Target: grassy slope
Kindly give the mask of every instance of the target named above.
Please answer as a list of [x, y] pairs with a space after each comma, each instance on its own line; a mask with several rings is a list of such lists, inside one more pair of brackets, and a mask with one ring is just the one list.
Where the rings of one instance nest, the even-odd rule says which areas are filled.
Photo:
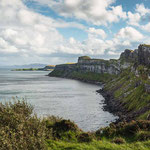
[[61, 77], [65, 77], [69, 78], [76, 79], [84, 81], [103, 82], [107, 82], [111, 80], [115, 77], [115, 75], [111, 75], [111, 77], [109, 74], [105, 73], [100, 75], [101, 74], [90, 72], [80, 72], [74, 71], [67, 74], [66, 73], [66, 72], [62, 70], [63, 71], [59, 71], [55, 70], [49, 74], [51, 75], [49, 76]]
[[[135, 112], [141, 110], [139, 109], [143, 109], [150, 104], [150, 95], [145, 89], [145, 84], [149, 84], [150, 86], [150, 81], [147, 77], [146, 73], [143, 71], [140, 72], [139, 77], [138, 77], [132, 72], [130, 68], [128, 69], [123, 71], [119, 76], [115, 78], [111, 81], [106, 84], [104, 89], [107, 91], [111, 92], [114, 96], [116, 100], [118, 100], [123, 103], [124, 103], [124, 107], [129, 111]], [[146, 111], [145, 113], [140, 115], [137, 119], [146, 119], [148, 114], [150, 113], [150, 111]], [[144, 70], [144, 67], [142, 66], [141, 66], [137, 69], [141, 69], [143, 67], [143, 70]]]

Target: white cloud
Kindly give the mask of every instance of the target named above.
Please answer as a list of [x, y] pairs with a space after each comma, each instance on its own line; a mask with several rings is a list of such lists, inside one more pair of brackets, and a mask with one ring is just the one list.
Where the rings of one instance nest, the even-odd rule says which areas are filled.
[[136, 13], [128, 12], [128, 17], [129, 21], [128, 19], [128, 24], [135, 26], [139, 26], [139, 23], [141, 19], [141, 15], [138, 13]]
[[136, 42], [142, 40], [144, 37], [140, 32], [132, 27], [127, 27], [120, 29], [120, 30], [116, 35], [117, 38], [120, 39], [128, 39], [128, 40]]
[[111, 55], [118, 55], [121, 54], [113, 51], [112, 51], [108, 51], [108, 54]]
[[143, 30], [148, 31], [146, 32], [150, 32], [150, 23], [146, 23], [148, 24], [141, 26]]
[[[60, 62], [64, 61], [62, 57], [67, 55], [71, 56], [84, 55], [103, 55], [107, 52], [108, 55], [119, 55], [118, 51], [125, 50], [121, 48], [128, 46], [132, 48], [132, 44], [136, 42], [140, 42], [144, 37], [139, 31], [131, 27], [127, 27], [123, 28], [111, 39], [106, 39], [108, 36], [105, 31], [100, 28], [93, 27], [87, 27], [79, 23], [75, 22], [66, 22], [62, 20], [57, 20], [50, 17], [47, 17], [33, 11], [25, 6], [21, 0], [4, 0], [0, 0], [0, 51], [2, 60], [9, 60], [10, 56], [15, 63], [19, 59], [25, 62], [38, 60], [39, 62], [43, 61]], [[109, 23], [116, 22], [121, 18], [126, 19], [126, 13], [122, 11], [122, 6], [112, 6], [114, 0], [86, 0], [83, 4], [83, 0], [67, 0], [63, 1], [45, 0], [39, 2], [49, 3], [50, 7], [57, 10], [61, 15], [68, 17], [73, 16], [79, 19], [83, 19], [94, 24], [101, 25], [105, 25]], [[88, 36], [83, 42], [79, 41], [72, 37], [67, 40], [58, 32], [57, 28], [66, 28], [68, 27], [73, 27], [78, 28], [87, 32]], [[143, 8], [138, 7], [136, 13], [141, 15], [147, 13]], [[142, 27], [146, 30], [150, 29], [148, 24]], [[132, 22], [138, 22], [138, 18], [137, 20]]]
[[122, 10], [122, 6], [121, 5], [117, 6], [112, 6], [112, 4], [116, 1], [112, 0], [73, 0], [61, 0], [57, 1], [53, 0], [49, 1], [44, 1], [34, 0], [42, 3], [47, 3], [53, 10], [57, 12], [61, 15], [65, 17], [76, 17], [77, 19], [81, 19], [92, 23], [96, 25], [107, 25], [108, 23], [117, 22], [122, 18], [124, 19], [127, 17], [125, 12]]
[[137, 4], [135, 9], [135, 13], [130, 12], [130, 11], [126, 14], [128, 14], [128, 24], [135, 26], [139, 26], [140, 28], [140, 22], [142, 19], [143, 18], [148, 17], [146, 16], [150, 14], [150, 9], [146, 8], [145, 8], [144, 4]]
[[[66, 41], [61, 34], [57, 31], [56, 27], [65, 27], [74, 26], [74, 27], [78, 26], [78, 28], [83, 28], [85, 27], [77, 23], [71, 22], [71, 24], [60, 21], [56, 21], [50, 17], [46, 17], [34, 12], [29, 9], [19, 0], [14, 0], [12, 3], [12, 0], [0, 0], [0, 33], [1, 43], [0, 52], [3, 53], [18, 53], [18, 55], [23, 55], [27, 56], [34, 55], [41, 55], [45, 54], [49, 55], [53, 53], [56, 53], [61, 52], [59, 48], [61, 44], [61, 46], [66, 45]], [[70, 51], [66, 50], [66, 53], [70, 53]], [[71, 52], [73, 53], [76, 51], [73, 52], [73, 48]]]
[[140, 13], [142, 17], [143, 16], [147, 14], [150, 13], [150, 9], [146, 8], [145, 8], [144, 4], [137, 4], [136, 7], [136, 12]]
[[103, 37], [101, 38], [105, 39], [107, 35], [106, 35], [105, 31], [101, 29], [89, 28], [88, 31], [88, 33], [93, 35]]
[[[1, 21], [0, 28], [0, 36], [1, 40], [0, 49], [1, 54], [15, 54], [19, 56], [27, 58], [27, 57], [36, 56], [41, 57], [46, 55], [57, 54], [76, 54], [80, 55], [84, 54], [93, 55], [99, 54], [99, 55], [103, 54], [108, 47], [103, 40], [100, 39], [100, 36], [102, 39], [106, 38], [106, 34], [104, 30], [100, 29], [91, 28], [87, 29], [82, 25], [74, 22], [68, 23], [59, 20], [55, 20], [49, 17], [44, 16], [32, 11], [25, 6], [20, 0], [14, 0], [13, 4], [11, 0], [0, 0], [0, 23]], [[64, 37], [57, 31], [56, 27], [68, 27], [71, 26], [77, 27], [86, 31], [89, 33], [88, 39], [83, 42], [76, 41], [73, 37], [68, 40], [64, 39]], [[65, 1], [69, 7], [76, 5], [81, 1], [79, 0], [75, 2]], [[107, 8], [107, 5], [112, 3], [112, 1], [108, 1], [104, 4]], [[114, 15], [119, 10], [117, 7], [117, 10], [114, 10]], [[95, 0], [95, 4], [97, 4]], [[114, 9], [116, 8], [111, 8]]]

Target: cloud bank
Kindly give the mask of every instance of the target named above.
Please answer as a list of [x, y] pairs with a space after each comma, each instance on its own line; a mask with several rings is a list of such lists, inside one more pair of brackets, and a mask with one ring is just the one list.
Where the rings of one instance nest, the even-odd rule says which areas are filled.
[[[43, 5], [47, 5], [61, 16], [68, 18], [75, 18], [78, 20], [83, 20], [92, 25], [91, 27], [87, 26], [76, 21], [72, 21], [68, 22], [62, 19], [55, 19], [50, 16], [45, 16], [30, 9], [24, 4], [25, 0], [24, 1], [18, 0], [0, 0], [0, 56], [2, 61], [9, 64], [10, 57], [16, 64], [19, 60], [23, 63], [39, 61], [40, 62], [59, 63], [63, 63], [65, 59], [69, 60], [80, 55], [103, 56], [109, 55], [114, 56], [118, 56], [125, 46], [131, 47], [139, 42], [143, 41], [148, 38], [142, 34], [142, 33], [136, 28], [140, 26], [142, 30], [150, 32], [150, 24], [140, 25], [140, 21], [150, 13], [150, 9], [146, 8], [143, 4], [139, 5], [136, 5], [135, 13], [129, 12], [124, 12], [121, 5], [113, 6], [115, 2], [114, 0], [70, 0], [61, 0], [57, 1], [53, 0], [34, 0]], [[66, 39], [58, 30], [58, 28], [67, 28], [72, 27], [77, 28], [84, 31], [87, 35], [87, 39], [80, 41], [72, 37]], [[111, 33], [112, 37], [108, 38], [110, 33], [101, 28], [102, 25], [106, 27], [113, 23], [119, 22], [120, 20], [127, 21], [127, 26], [120, 29], [115, 33]]]

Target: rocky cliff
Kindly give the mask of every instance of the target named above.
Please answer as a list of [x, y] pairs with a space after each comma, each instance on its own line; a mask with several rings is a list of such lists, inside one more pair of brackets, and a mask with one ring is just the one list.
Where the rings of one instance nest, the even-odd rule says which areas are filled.
[[[69, 76], [69, 74], [75, 71], [76, 72], [81, 72], [85, 73], [89, 72], [93, 73], [102, 74], [116, 75], [121, 73], [123, 69], [125, 69], [133, 65], [133, 63], [136, 67], [139, 65], [144, 65], [148, 67], [150, 66], [150, 46], [148, 45], [140, 45], [135, 51], [127, 49], [119, 56], [121, 57], [117, 60], [111, 59], [112, 60], [95, 59], [91, 59], [91, 58], [87, 56], [83, 56], [78, 58], [78, 62], [74, 64], [68, 64], [56, 65], [56, 66], [53, 72], [48, 75], [51, 76], [56, 76], [65, 77]], [[136, 73], [136, 69], [137, 68], [133, 69]]]
[[142, 44], [144, 45], [140, 45], [138, 48], [138, 64], [144, 65], [148, 67], [150, 67], [150, 45], [148, 45]]

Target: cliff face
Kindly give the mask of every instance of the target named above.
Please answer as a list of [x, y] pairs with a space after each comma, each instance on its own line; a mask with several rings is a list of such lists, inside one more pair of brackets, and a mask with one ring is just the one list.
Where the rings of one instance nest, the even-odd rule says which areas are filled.
[[91, 72], [103, 74], [103, 73], [114, 74], [118, 74], [120, 71], [119, 65], [116, 63], [114, 62], [116, 62], [115, 59], [113, 63], [113, 60], [109, 61], [100, 59], [84, 59], [84, 57], [79, 57], [77, 65], [79, 69], [80, 70], [86, 72]]
[[132, 62], [136, 62], [138, 59], [138, 49], [134, 50], [135, 51], [127, 49], [120, 55], [120, 60], [122, 60], [122, 61], [131, 63]]
[[[57, 65], [53, 73], [52, 73], [49, 75], [53, 74], [55, 77], [54, 72], [59, 72], [63, 73], [64, 74], [60, 74], [57, 76], [63, 77], [68, 76], [68, 74], [74, 71], [79, 72], [89, 72], [101, 74], [105, 74], [116, 75], [122, 72], [123, 69], [125, 69], [134, 64], [139, 65], [144, 65], [150, 67], [150, 46], [146, 45], [140, 45], [135, 51], [127, 49], [119, 56], [121, 57], [117, 60], [112, 60], [114, 59], [109, 60], [97, 59], [91, 59], [91, 58], [87, 56], [83, 56], [78, 58], [78, 62], [75, 64], [67, 64]], [[136, 68], [135, 71], [136, 73]]]
[[68, 64], [56, 65], [54, 72], [62, 72], [64, 73], [60, 75], [63, 77], [64, 77], [68, 75], [70, 73], [74, 71], [77, 72], [83, 72], [85, 73], [90, 72], [100, 74], [107, 74], [116, 75], [121, 72], [119, 65], [116, 60], [110, 60], [110, 61], [99, 59], [92, 59], [88, 57], [88, 60], [87, 57], [88, 56], [78, 57], [78, 62], [74, 64]]
[[134, 50], [135, 51], [127, 49], [120, 55], [120, 59], [118, 59], [125, 62], [134, 63], [138, 63], [136, 64], [141, 65], [150, 66], [150, 45], [149, 45], [141, 44], [143, 45], [139, 45], [138, 49]]
[[150, 45], [140, 45], [138, 48], [138, 64], [144, 65], [150, 67]]

